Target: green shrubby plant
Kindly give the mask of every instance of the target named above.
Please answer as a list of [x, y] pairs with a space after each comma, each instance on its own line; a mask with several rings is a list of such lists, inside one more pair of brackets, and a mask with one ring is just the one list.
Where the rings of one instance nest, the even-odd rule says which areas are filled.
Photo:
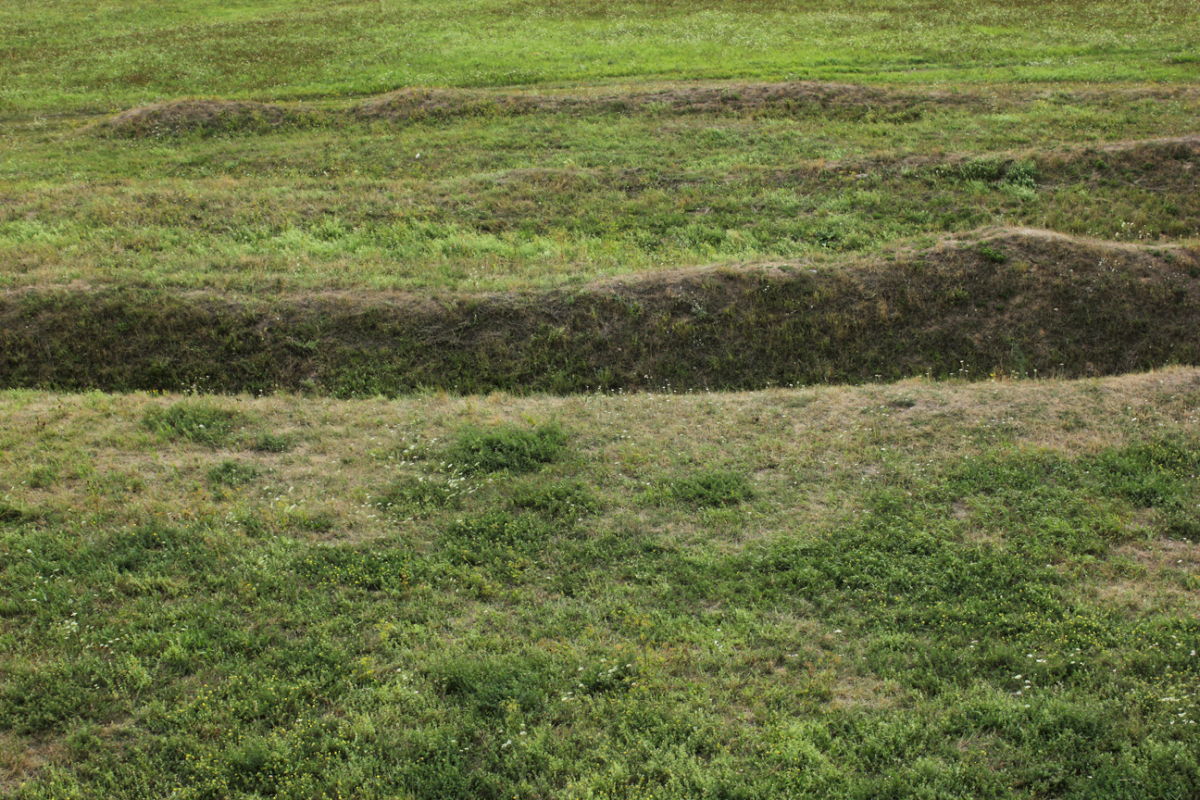
[[395, 547], [373, 549], [356, 546], [338, 545], [307, 549], [295, 559], [293, 568], [302, 576], [314, 582], [319, 590], [336, 590], [343, 587], [371, 591], [406, 591], [420, 562], [408, 551]]
[[558, 519], [577, 519], [587, 515], [597, 513], [600, 509], [599, 500], [586, 484], [578, 481], [562, 481], [548, 484], [539, 482], [527, 483], [514, 487], [511, 494], [511, 503], [518, 508], [536, 511]]
[[537, 552], [553, 534], [551, 526], [532, 514], [510, 514], [501, 510], [463, 517], [448, 525], [439, 540], [443, 552], [454, 562], [472, 564], [485, 564], [517, 555], [527, 555]]
[[262, 433], [252, 438], [249, 443], [250, 449], [258, 452], [275, 453], [283, 453], [291, 451], [296, 445], [294, 436], [269, 433]]
[[507, 656], [484, 655], [480, 656], [465, 655], [443, 659], [429, 668], [428, 677], [445, 696], [464, 699], [471, 707], [473, 712], [487, 718], [502, 718], [516, 712], [523, 714], [537, 713], [547, 706], [558, 692], [556, 685], [562, 682], [555, 679], [555, 664], [541, 653], [517, 654]]
[[436, 476], [406, 475], [398, 478], [380, 494], [373, 498], [372, 502], [379, 510], [398, 515], [428, 513], [442, 509], [457, 508], [472, 490], [463, 478], [453, 475], [444, 479]]

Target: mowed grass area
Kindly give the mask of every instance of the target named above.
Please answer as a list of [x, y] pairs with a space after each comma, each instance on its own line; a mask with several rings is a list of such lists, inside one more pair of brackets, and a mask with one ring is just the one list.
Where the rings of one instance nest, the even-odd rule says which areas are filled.
[[10, 392], [0, 395], [0, 671], [0, 787], [11, 797], [747, 797], [1191, 797], [1200, 778], [1200, 543], [1200, 372], [1177, 370], [1088, 381], [908, 382], [852, 388], [803, 388], [744, 394], [607, 393], [556, 398], [418, 396], [396, 401]]

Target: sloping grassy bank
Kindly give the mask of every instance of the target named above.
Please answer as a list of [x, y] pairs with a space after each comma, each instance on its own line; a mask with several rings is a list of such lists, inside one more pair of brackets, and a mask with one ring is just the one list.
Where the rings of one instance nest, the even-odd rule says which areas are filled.
[[1200, 254], [1193, 250], [1094, 243], [1037, 231], [999, 231], [881, 260], [821, 271], [791, 265], [698, 271], [542, 293], [414, 298], [395, 295], [285, 295], [257, 299], [133, 289], [14, 292], [0, 300], [0, 385], [13, 388], [246, 392], [307, 389], [342, 396], [394, 395], [422, 387], [467, 392], [502, 390], [564, 393], [613, 388], [742, 389], [776, 385], [890, 380], [915, 375], [1102, 375], [1200, 361]]

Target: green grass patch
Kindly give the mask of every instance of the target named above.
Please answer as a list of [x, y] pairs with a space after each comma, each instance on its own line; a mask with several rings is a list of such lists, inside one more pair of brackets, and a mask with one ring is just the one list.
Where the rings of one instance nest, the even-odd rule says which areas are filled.
[[536, 511], [557, 519], [576, 519], [600, 511], [600, 503], [595, 493], [585, 485], [577, 481], [561, 481], [553, 483], [533, 482], [516, 486], [512, 489], [511, 500], [514, 507]]
[[252, 466], [244, 464], [234, 460], [226, 460], [208, 470], [207, 476], [210, 482], [216, 486], [224, 486], [233, 487], [242, 486], [253, 482], [259, 475], [258, 470]]
[[19, 505], [6, 502], [0, 502], [0, 523], [11, 525], [18, 525], [32, 520], [36, 517], [28, 510]]
[[[0, 11], [0, 29], [11, 46], [3, 75], [4, 106], [27, 115], [55, 108], [77, 112], [118, 109], [180, 96], [218, 96], [262, 100], [303, 100], [376, 94], [405, 86], [479, 87], [697, 78], [713, 80], [791, 76], [803, 80], [973, 83], [1000, 80], [1063, 82], [1188, 79], [1196, 25], [1188, 2], [1164, 0], [1150, 14], [1097, 2], [1072, 3], [1052, 11], [1038, 5], [1015, 7], [993, 0], [973, 6], [968, 13], [946, 6], [925, 7], [893, 0], [852, 14], [839, 2], [798, 7], [775, 2], [611, 3], [599, 13], [591, 3], [575, 2], [535, 8], [520, 3], [416, 2], [400, 5], [362, 1], [333, 4], [321, 0], [231, 8], [194, 0], [171, 9], [120, 2], [99, 12], [81, 1], [57, 4], [29, 27], [30, 2], [16, 2]], [[354, 29], [354, 38], [335, 34]]]
[[467, 474], [505, 471], [519, 473], [535, 471], [561, 457], [569, 437], [559, 425], [552, 423], [529, 429], [507, 426], [491, 429], [467, 428], [460, 432], [448, 451], [449, 459]]
[[[1200, 467], [1193, 370], [1104, 379], [955, 381], [723, 394], [610, 393], [520, 400], [520, 413], [501, 413], [493, 399], [428, 394], [406, 399], [244, 398], [263, 429], [305, 426], [305, 451], [284, 458], [251, 449], [225, 460], [183, 437], [149, 440], [139, 421], [162, 397], [7, 393], [3, 397], [4, 476], [24, 476], [28, 459], [65, 465], [91, 453], [80, 475], [36, 488], [10, 480], [5, 506], [39, 513], [0, 525], [0, 717], [10, 744], [34, 759], [45, 745], [59, 753], [53, 767], [6, 764], [23, 799], [80, 794], [284, 795], [473, 796], [876, 796], [890, 792], [955, 796], [1103, 795], [1131, 780], [1156, 797], [1186, 796], [1196, 774], [1197, 550], [1181, 532], [1195, 523]], [[447, 486], [461, 474], [438, 446], [467, 429], [536, 432], [518, 420], [558, 415], [571, 419], [571, 454], [540, 474], [479, 473], [458, 503], [418, 485]], [[259, 474], [236, 492], [206, 492], [209, 470], [236, 475], [245, 466]], [[102, 484], [115, 463], [144, 481], [138, 492], [110, 493]], [[695, 470], [719, 452], [722, 467]]]
[[285, 453], [290, 451], [295, 447], [296, 443], [294, 436], [269, 433], [263, 433], [253, 438], [249, 443], [250, 449], [261, 452], [272, 453]]
[[409, 587], [413, 577], [415, 560], [412, 555], [399, 548], [370, 549], [359, 547], [340, 545], [306, 550], [296, 561], [294, 567], [299, 575], [312, 582], [318, 590], [356, 589], [369, 592], [387, 591], [403, 594]]
[[509, 557], [526, 556], [537, 552], [553, 534], [553, 529], [533, 515], [515, 515], [504, 512], [493, 511], [459, 519], [450, 524], [440, 538], [441, 549], [455, 563], [480, 564], [500, 561]]
[[743, 474], [726, 470], [707, 470], [675, 482], [669, 488], [670, 495], [677, 500], [703, 507], [724, 507], [737, 505], [754, 497], [754, 492], [748, 480]]
[[461, 477], [453, 477], [443, 480], [439, 478], [419, 476], [401, 476], [374, 498], [373, 503], [380, 510], [399, 515], [436, 511], [441, 509], [458, 507], [469, 490]]
[[238, 412], [221, 407], [208, 400], [179, 401], [167, 407], [154, 407], [147, 411], [143, 418], [144, 427], [167, 440], [182, 440], [216, 448], [228, 443], [233, 432], [245, 424], [244, 416]]
[[431, 667], [429, 677], [448, 698], [467, 702], [474, 712], [484, 717], [501, 718], [514, 714], [529, 714], [541, 711], [551, 700], [561, 682], [552, 675], [553, 664], [539, 654], [524, 657], [514, 654], [506, 657], [462, 657], [446, 660]]

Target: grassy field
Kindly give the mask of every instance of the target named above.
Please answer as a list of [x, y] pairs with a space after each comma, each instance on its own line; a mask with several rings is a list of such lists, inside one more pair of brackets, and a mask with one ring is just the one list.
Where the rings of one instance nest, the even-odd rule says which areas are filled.
[[1140, 0], [1121, 4], [1084, 0], [1047, 5], [986, 0], [968, 7], [889, 0], [851, 4], [834, 0], [800, 4], [783, 0], [629, 1], [430, 0], [221, 2], [198, 0], [145, 4], [12, 0], [0, 12], [5, 61], [0, 106], [24, 113], [101, 113], [185, 95], [264, 100], [295, 100], [380, 94], [402, 86], [476, 87], [607, 83], [653, 79], [879, 80], [900, 84], [1066, 81], [1090, 82], [1194, 79], [1197, 61], [1195, 8], [1185, 0]]
[[1197, 680], [1200, 669], [1200, 372], [1183, 369], [1094, 381], [914, 381], [869, 387], [785, 389], [745, 394], [607, 394], [549, 398], [419, 396], [395, 401], [6, 392], [2, 397], [0, 564], [4, 574], [0, 766], [12, 797], [1190, 797], [1200, 779]]
[[526, 93], [447, 93], [380, 106], [342, 107], [282, 118], [277, 131], [256, 106], [224, 116], [212, 101], [166, 108], [158, 116], [81, 128], [72, 121], [15, 123], [3, 173], [8, 201], [0, 221], [0, 250], [13, 265], [0, 284], [11, 288], [84, 283], [246, 292], [330, 289], [501, 291], [544, 288], [670, 268], [788, 258], [825, 266], [851, 254], [874, 254], [891, 245], [996, 225], [1042, 228], [1079, 236], [1147, 243], [1200, 239], [1200, 202], [1196, 191], [1200, 92], [1175, 86], [1135, 92], [1007, 87], [930, 95], [920, 91], [821, 86], [711, 88], [700, 106], [695, 89], [673, 85], [640, 95], [615, 94], [601, 101]]
[[1191, 799], [1200, 780], [1200, 50], [1194, 2], [945, 3], [752, 0], [105, 2], [9, 0], [0, 6], [0, 796], [16, 798], [1133, 798]]

